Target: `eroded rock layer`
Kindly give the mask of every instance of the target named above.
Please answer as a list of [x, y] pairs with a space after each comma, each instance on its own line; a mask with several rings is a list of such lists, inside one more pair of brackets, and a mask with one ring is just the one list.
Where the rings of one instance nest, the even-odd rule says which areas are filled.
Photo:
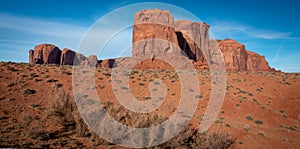
[[[97, 65], [104, 68], [110, 68], [127, 66], [126, 62], [134, 63], [136, 62], [135, 68], [145, 69], [149, 69], [153, 68], [158, 69], [169, 69], [170, 66], [175, 65], [179, 68], [185, 68], [188, 63], [192, 63], [196, 69], [208, 69], [214, 64], [219, 63], [222, 58], [225, 64], [226, 69], [232, 71], [276, 71], [270, 67], [264, 56], [262, 56], [254, 52], [247, 51], [245, 45], [242, 44], [232, 39], [218, 40], [209, 40], [209, 25], [203, 22], [194, 22], [183, 20], [174, 21], [174, 18], [170, 12], [166, 10], [154, 9], [138, 11], [134, 16], [134, 20], [132, 42], [132, 58], [123, 58], [102, 60], [98, 61], [96, 56], [94, 55], [87, 57], [69, 49], [64, 49], [61, 51], [57, 46], [49, 44], [43, 44], [35, 46], [34, 50], [29, 50], [29, 62], [36, 64], [49, 64], [72, 65], [93, 66]], [[168, 64], [168, 61], [172, 62], [172, 65]], [[187, 63], [183, 63], [185, 60]]]

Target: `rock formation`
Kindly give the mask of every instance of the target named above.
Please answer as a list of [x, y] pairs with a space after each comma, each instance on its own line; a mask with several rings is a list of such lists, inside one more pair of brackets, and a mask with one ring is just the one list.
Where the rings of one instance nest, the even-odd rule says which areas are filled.
[[254, 52], [248, 51], [247, 52], [247, 70], [252, 71], [271, 71], [269, 70], [275, 71], [275, 69], [271, 68], [270, 67], [267, 61], [266, 61], [264, 56], [260, 56], [260, 55]]
[[[65, 49], [62, 51], [56, 46], [49, 44], [42, 44], [35, 47], [34, 50], [29, 50], [29, 62], [37, 64], [51, 64], [70, 65], [93, 66], [97, 65], [106, 68], [111, 68], [120, 66], [120, 67], [128, 65], [125, 63], [137, 63], [134, 68], [148, 69], [152, 68], [159, 69], [168, 69], [172, 68], [161, 60], [163, 59], [168, 60], [174, 65], [179, 66], [176, 68], [184, 68], [188, 65], [182, 63], [180, 60], [187, 60], [193, 63], [196, 69], [208, 69], [213, 64], [217, 64], [219, 63], [212, 58], [221, 59], [223, 54], [223, 56], [227, 70], [238, 71], [276, 71], [270, 67], [265, 59], [265, 57], [251, 51], [247, 51], [244, 45], [232, 39], [218, 40], [209, 40], [209, 30], [210, 26], [203, 22], [195, 22], [180, 20], [174, 22], [174, 18], [168, 10], [153, 9], [151, 10], [144, 10], [136, 13], [134, 19], [132, 45], [132, 58], [124, 58], [110, 59], [98, 61], [96, 56], [94, 55], [87, 57], [69, 49]], [[185, 55], [186, 57], [179, 56], [178, 54]], [[219, 53], [219, 49], [221, 50], [222, 54]], [[141, 58], [147, 58], [145, 59], [141, 61]]]
[[97, 62], [98, 62], [97, 57], [96, 55], [91, 55], [87, 57], [87, 59], [86, 63], [87, 61], [86, 66], [96, 66]]
[[247, 70], [252, 71], [274, 71], [274, 69], [270, 68], [267, 61], [266, 61], [264, 56], [260, 56], [260, 55], [254, 52], [248, 51], [245, 49], [245, 45], [241, 44], [234, 40], [230, 39], [227, 39], [223, 40], [219, 40], [218, 43], [224, 57], [224, 59], [226, 63], [226, 69], [228, 70], [243, 71]]
[[86, 62], [84, 62], [88, 59], [82, 54], [78, 53], [76, 53], [74, 58], [73, 65], [77, 66], [80, 65], [82, 66], [85, 65]]
[[[244, 71], [248, 70], [255, 71], [272, 71], [265, 59], [265, 58], [253, 52], [246, 51], [245, 45], [239, 43], [231, 39], [212, 41], [209, 40], [209, 30], [210, 26], [203, 22], [194, 22], [183, 20], [174, 21], [173, 17], [169, 11], [156, 9], [152, 10], [144, 10], [136, 13], [134, 17], [133, 38], [133, 48], [132, 53], [133, 57], [137, 56], [141, 56], [146, 54], [167, 53], [166, 51], [173, 51], [172, 48], [177, 49], [169, 45], [161, 42], [154, 41], [153, 38], [163, 39], [175, 44], [177, 46], [186, 54], [186, 56], [194, 61], [194, 66], [198, 69], [209, 69], [209, 64], [213, 63], [212, 57], [217, 53], [216, 50], [220, 49], [223, 55], [226, 67], [227, 70], [240, 71]], [[135, 45], [136, 42], [141, 40], [141, 42]], [[147, 68], [144, 65], [143, 68]]]
[[189, 58], [194, 60], [195, 61], [200, 61], [204, 63], [205, 63], [207, 57], [208, 60], [209, 58], [209, 36], [208, 32], [210, 26], [206, 24], [203, 22], [194, 22], [183, 20], [179, 20], [175, 22], [175, 24], [176, 32], [179, 45], [182, 50], [186, 53]]
[[34, 57], [33, 59], [34, 55], [34, 50], [30, 49], [32, 50], [29, 50], [29, 63], [32, 64], [34, 63]]
[[76, 53], [76, 52], [66, 48], [64, 48], [61, 53], [61, 56], [60, 65], [73, 65], [74, 60]]
[[115, 59], [108, 59], [104, 60], [100, 60], [101, 66], [101, 67], [106, 68], [114, 68], [115, 66]]
[[224, 57], [225, 62], [227, 71], [228, 70], [234, 70], [238, 71], [243, 70], [247, 70], [247, 52], [244, 45], [237, 42], [231, 39], [226, 39], [218, 42], [219, 46], [219, 47]]
[[154, 9], [152, 10], [144, 10], [136, 13], [134, 17], [133, 36], [133, 47], [132, 56], [134, 57], [136, 56], [149, 55], [161, 53], [172, 53], [173, 48], [173, 44], [176, 45], [178, 44], [174, 26], [174, 19], [170, 12], [165, 10]]
[[29, 58], [31, 63], [40, 64], [59, 64], [60, 62], [60, 58], [61, 52], [59, 48], [51, 44], [43, 44], [35, 46], [34, 51], [30, 51], [29, 54], [30, 54]]
[[57, 46], [49, 44], [42, 44], [35, 46], [34, 50], [29, 50], [29, 62], [32, 64], [51, 64], [70, 65], [90, 66], [95, 66], [98, 62], [97, 57], [94, 55], [90, 55], [89, 57], [85, 57], [85, 56], [72, 50], [65, 48], [61, 51]]

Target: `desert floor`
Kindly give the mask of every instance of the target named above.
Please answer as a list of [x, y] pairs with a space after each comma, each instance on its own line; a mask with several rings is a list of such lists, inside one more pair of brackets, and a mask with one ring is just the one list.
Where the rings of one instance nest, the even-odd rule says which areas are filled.
[[[300, 74], [291, 74], [279, 72], [227, 72], [226, 77], [227, 81], [225, 98], [221, 109], [213, 125], [209, 128], [208, 133], [217, 132], [229, 133], [236, 140], [233, 148], [299, 148], [300, 144]], [[93, 143], [94, 139], [90, 136], [77, 137], [75, 132], [65, 131], [57, 124], [54, 118], [49, 117], [49, 106], [56, 97], [59, 92], [68, 92], [72, 93], [72, 66], [44, 65], [33, 65], [22, 63], [0, 62], [0, 146], [5, 147], [49, 147], [49, 145], [65, 147], [101, 147], [114, 146], [106, 142], [107, 146]], [[143, 101], [151, 99], [149, 88], [150, 81], [162, 80], [160, 83], [164, 82], [167, 91], [165, 100], [159, 108], [151, 113], [170, 117], [178, 105], [181, 95], [180, 80], [176, 71], [140, 70], [134, 70], [128, 75], [129, 87], [120, 85], [119, 90], [126, 90], [139, 100]], [[95, 84], [94, 88], [86, 87], [86, 90], [96, 89], [101, 101], [109, 101], [118, 104], [114, 94], [118, 89], [112, 89], [112, 85], [111, 80], [121, 84], [125, 80], [112, 79], [111, 69], [95, 69], [94, 80]], [[197, 70], [200, 88], [199, 95], [192, 100], [198, 100], [198, 105], [195, 113], [190, 123], [192, 127], [197, 128], [207, 106], [210, 98], [211, 88], [210, 74], [208, 70], [203, 71]], [[88, 91], [83, 98], [90, 98]], [[189, 90], [193, 93], [199, 91]], [[82, 84], [73, 84], [79, 86]]]

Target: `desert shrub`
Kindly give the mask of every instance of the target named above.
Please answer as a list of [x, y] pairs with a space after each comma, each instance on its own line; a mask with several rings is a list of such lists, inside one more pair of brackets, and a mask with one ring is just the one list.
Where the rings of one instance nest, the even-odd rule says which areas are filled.
[[286, 128], [292, 131], [297, 131], [297, 126], [286, 126]]
[[71, 97], [70, 93], [66, 92], [62, 91], [64, 92], [59, 92], [54, 100], [51, 101], [49, 106], [48, 116], [55, 116], [59, 117], [59, 123], [64, 126], [70, 125], [71, 124], [75, 124], [75, 120], [73, 114], [74, 109], [76, 105], [75, 104], [72, 97]]
[[8, 66], [7, 65], [7, 70], [8, 70], [13, 72], [20, 71], [14, 68], [15, 67]]
[[231, 125], [229, 124], [224, 125], [227, 127], [231, 127]]
[[144, 97], [145, 100], [150, 100], [152, 98], [149, 96]]
[[7, 87], [11, 87], [17, 84], [14, 82], [10, 82], [12, 83], [8, 83], [7, 86]]
[[56, 82], [54, 85], [54, 86], [56, 89], [62, 87], [63, 85]]
[[76, 128], [76, 135], [79, 137], [84, 137], [90, 135], [88, 134], [89, 132], [88, 128], [84, 121], [81, 117], [79, 113], [75, 113], [77, 114], [74, 114], [74, 118], [76, 125], [75, 130]]
[[204, 96], [200, 95], [196, 95], [195, 97], [196, 99], [200, 99]]
[[140, 72], [137, 70], [133, 70], [132, 73], [134, 73], [138, 74]]
[[23, 92], [23, 94], [26, 94], [24, 95], [29, 94], [35, 94], [36, 91], [32, 89], [25, 89]]
[[247, 120], [253, 121], [253, 117], [249, 114], [245, 117]]
[[262, 89], [261, 88], [257, 88], [256, 91], [258, 92], [262, 92]]
[[35, 82], [39, 82], [43, 80], [42, 79], [36, 78], [34, 80]]
[[261, 125], [259, 124], [263, 124], [263, 121], [259, 120], [256, 120], [254, 121], [255, 123]]
[[201, 144], [203, 144], [203, 148], [213, 149], [220, 148], [229, 148], [235, 141], [229, 134], [225, 134], [218, 132], [216, 132], [211, 135], [207, 136], [207, 140], [203, 143]]
[[52, 78], [50, 79], [48, 79], [47, 82], [56, 82], [58, 81]]
[[[198, 130], [187, 127], [186, 127], [183, 132], [182, 132], [175, 137], [168, 141], [160, 145], [159, 145], [155, 147], [164, 148], [174, 148], [178, 147], [191, 148], [229, 148], [235, 141], [229, 134], [219, 133], [220, 132], [213, 133], [209, 135], [205, 133], [198, 133]], [[111, 102], [106, 102], [108, 103], [104, 103], [104, 107], [110, 114], [110, 115], [114, 117], [114, 119], [128, 126], [141, 128], [154, 126], [161, 123], [166, 120], [168, 118], [162, 115], [148, 115], [150, 114], [142, 115], [137, 115], [130, 112], [126, 110], [122, 106], [116, 105]], [[148, 136], [151, 137], [155, 137], [153, 136]], [[164, 132], [161, 133], [164, 134]]]
[[64, 70], [60, 72], [62, 73], [60, 74], [67, 75], [72, 75], [72, 73]]
[[[57, 95], [55, 99], [50, 102], [49, 107], [48, 116], [54, 116], [56, 121], [56, 124], [60, 126], [64, 126], [63, 131], [75, 131], [76, 136], [80, 137], [84, 137], [91, 136], [92, 131], [89, 130], [87, 125], [85, 123], [77, 109], [77, 107], [74, 99], [69, 92], [64, 91], [60, 91]], [[98, 139], [97, 139], [95, 140], [100, 140]]]
[[30, 73], [30, 77], [33, 78], [38, 77], [40, 76], [34, 73]]
[[144, 86], [146, 85], [144, 83], [140, 83], [137, 85]]
[[209, 149], [224, 149], [229, 148], [234, 144], [235, 140], [236, 139], [232, 138], [228, 133], [215, 132], [211, 134], [203, 133], [198, 133], [198, 131], [194, 129], [191, 129], [187, 128], [181, 133], [167, 142], [163, 144], [159, 145], [159, 147], [164, 148], [190, 148]]
[[258, 135], [265, 137], [266, 136], [264, 132], [265, 131], [260, 131], [259, 130]]
[[257, 99], [253, 98], [252, 100], [254, 100], [252, 101], [258, 103]]
[[101, 89], [105, 88], [105, 85], [101, 85], [103, 84], [97, 86]]
[[[69, 127], [73, 129], [64, 129], [64, 131], [71, 131], [76, 134], [77, 137], [89, 137], [94, 144], [94, 146], [103, 145], [109, 145], [110, 143], [101, 138], [96, 134], [88, 128], [87, 124], [83, 120], [76, 107], [75, 102], [70, 94], [65, 92], [60, 92], [50, 105], [49, 110], [49, 115], [54, 116], [60, 119], [58, 124], [66, 127], [67, 126], [73, 125], [76, 127]], [[162, 144], [151, 148], [175, 148], [179, 147], [188, 148], [229, 148], [235, 141], [230, 135], [222, 133], [217, 132], [209, 135], [205, 133], [198, 133], [198, 129], [194, 129], [186, 127], [183, 132], [178, 135], [170, 140]], [[137, 114], [131, 111], [127, 110], [122, 106], [111, 102], [104, 102], [102, 104], [105, 110], [117, 121], [125, 125], [132, 127], [138, 128], [142, 128], [154, 126], [160, 124], [165, 121], [168, 117], [161, 115], [145, 113], [147, 114]], [[81, 100], [90, 100], [85, 98], [81, 98]], [[162, 132], [161, 134], [165, 134], [167, 132]], [[146, 136], [149, 137], [157, 137], [155, 136]], [[148, 142], [142, 142], [146, 144], [150, 142]], [[42, 135], [44, 135], [42, 130]], [[119, 136], [122, 137], [122, 135]]]
[[112, 75], [109, 73], [103, 73], [104, 76], [110, 77]]

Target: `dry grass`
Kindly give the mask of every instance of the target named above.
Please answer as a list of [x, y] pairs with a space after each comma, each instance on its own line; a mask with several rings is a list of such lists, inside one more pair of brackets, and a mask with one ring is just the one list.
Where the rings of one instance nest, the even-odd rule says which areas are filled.
[[[95, 145], [108, 145], [109, 143], [103, 139], [99, 138], [94, 132], [90, 130], [83, 120], [78, 112], [73, 98], [70, 94], [65, 92], [60, 92], [56, 99], [51, 102], [49, 110], [49, 116], [53, 116], [57, 118], [58, 122], [57, 124], [65, 127], [64, 131], [74, 131], [77, 137], [90, 137], [94, 144]], [[227, 134], [220, 133], [206, 134], [202, 134], [198, 133], [196, 129], [187, 128], [176, 137], [173, 138], [167, 142], [160, 145], [157, 147], [168, 148], [182, 147], [187, 148], [206, 148], [210, 149], [217, 148], [228, 148], [234, 144], [234, 139]], [[106, 110], [119, 122], [132, 127], [150, 127], [158, 124], [166, 120], [168, 118], [161, 115], [152, 115], [146, 114], [138, 115], [131, 112], [125, 109], [122, 106], [113, 104], [112, 102], [107, 102], [103, 104], [103, 105]], [[74, 126], [76, 127], [69, 127]]]
[[215, 132], [211, 134], [203, 133], [198, 133], [198, 131], [194, 129], [186, 128], [184, 131], [172, 139], [167, 142], [158, 146], [161, 148], [178, 148], [176, 147], [185, 148], [190, 148], [209, 149], [224, 149], [229, 148], [235, 143], [235, 139], [233, 138], [228, 134], [227, 133]]
[[[32, 148], [79, 148], [116, 147], [116, 146], [101, 138], [90, 129], [86, 124], [79, 113], [72, 95], [67, 91], [60, 91], [54, 99], [50, 99], [45, 118], [37, 117], [33, 115], [23, 114], [22, 120], [18, 125], [14, 126], [17, 132], [26, 137], [25, 140], [20, 141], [12, 139], [10, 143], [2, 143], [0, 147]], [[183, 132], [170, 140], [160, 145], [150, 148], [209, 148], [229, 148], [235, 141], [227, 134], [218, 133], [208, 134], [199, 134], [196, 129], [186, 128]], [[107, 112], [116, 120], [125, 125], [133, 127], [150, 127], [161, 123], [167, 119], [166, 116], [154, 114], [137, 114], [125, 109], [125, 108], [120, 105], [115, 104], [111, 102], [105, 102], [103, 105]], [[151, 138], [158, 137], [150, 134], [146, 138]], [[147, 145], [148, 142], [143, 140], [143, 144]], [[161, 132], [162, 136], [167, 132]], [[88, 100], [90, 99], [84, 98], [84, 99]], [[16, 129], [18, 126], [19, 130]]]

